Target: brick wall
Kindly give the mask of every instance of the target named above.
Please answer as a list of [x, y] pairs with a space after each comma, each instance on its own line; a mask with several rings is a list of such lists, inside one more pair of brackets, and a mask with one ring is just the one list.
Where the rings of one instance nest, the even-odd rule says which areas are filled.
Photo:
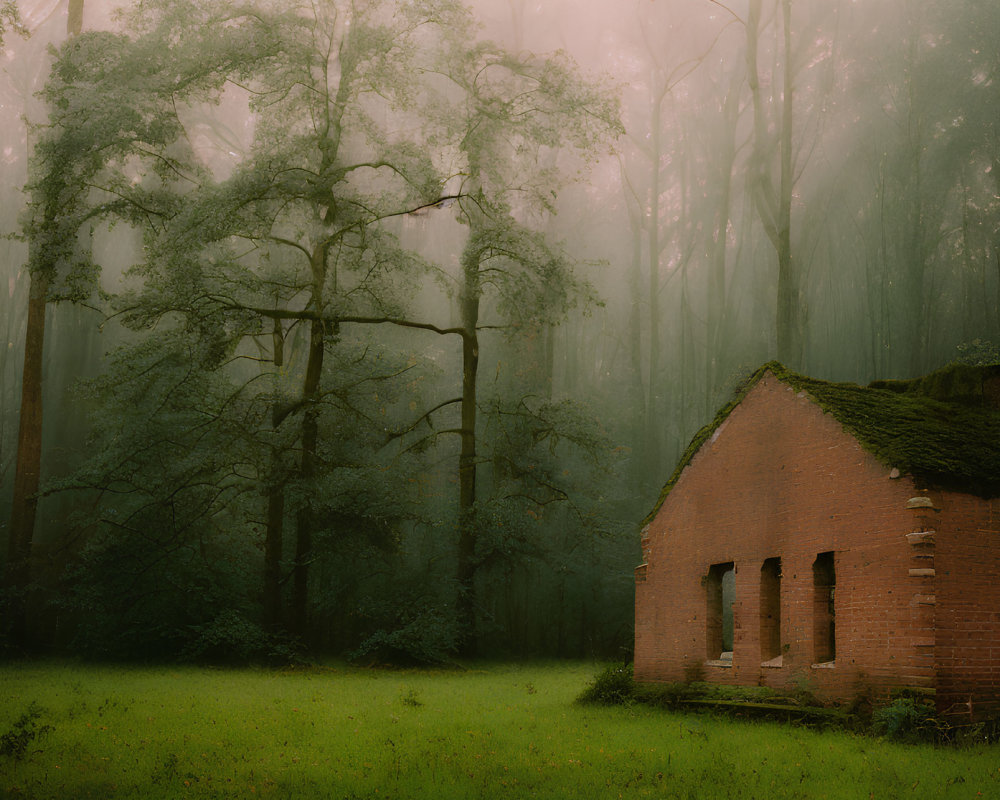
[[[863, 691], [881, 692], [894, 686], [935, 686], [935, 624], [948, 630], [950, 660], [938, 665], [949, 691], [973, 678], [978, 691], [997, 686], [996, 660], [1000, 660], [1000, 588], [996, 520], [982, 500], [931, 496], [930, 505], [910, 502], [923, 494], [909, 477], [895, 478], [816, 404], [767, 373], [692, 460], [642, 537], [645, 566], [637, 569], [635, 671], [638, 680], [673, 681], [700, 674], [710, 681], [783, 687], [802, 684], [822, 697], [848, 699]], [[735, 564], [734, 631], [732, 666], [707, 658], [706, 620], [709, 567], [728, 562]], [[814, 566], [819, 553], [833, 552], [836, 656], [832, 663], [816, 664], [823, 648], [822, 611], [830, 596], [817, 590]], [[780, 658], [762, 666], [774, 610], [767, 595], [761, 604], [762, 568], [766, 559], [780, 557]], [[974, 562], [982, 577], [976, 582], [981, 600], [966, 599], [965, 606], [953, 603], [945, 621], [944, 603], [961, 594], [963, 576]], [[942, 516], [955, 512], [969, 515], [974, 507], [981, 516], [943, 532]], [[992, 625], [988, 644], [973, 639], [970, 626]], [[942, 563], [948, 570], [943, 586], [935, 587]]]
[[1000, 501], [987, 502], [965, 495], [950, 494], [941, 497], [941, 523], [935, 535], [936, 595], [935, 599], [936, 657], [939, 710], [957, 718], [975, 721], [1000, 715]]

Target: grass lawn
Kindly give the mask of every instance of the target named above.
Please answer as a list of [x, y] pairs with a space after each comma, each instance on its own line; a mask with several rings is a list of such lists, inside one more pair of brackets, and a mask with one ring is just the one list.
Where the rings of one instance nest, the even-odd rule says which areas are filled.
[[0, 796], [34, 798], [366, 798], [474, 798], [478, 797], [629, 798], [1000, 798], [1000, 745], [978, 745], [956, 748], [899, 745], [843, 733], [824, 732], [766, 722], [740, 722], [703, 715], [676, 714], [642, 706], [605, 708], [576, 705], [573, 701], [601, 666], [574, 662], [538, 665], [478, 665], [465, 671], [367, 671], [344, 667], [287, 671], [101, 667], [56, 663], [0, 665], [0, 738], [11, 732], [33, 702], [42, 710], [30, 725], [51, 728], [30, 742], [21, 758], [0, 754]]

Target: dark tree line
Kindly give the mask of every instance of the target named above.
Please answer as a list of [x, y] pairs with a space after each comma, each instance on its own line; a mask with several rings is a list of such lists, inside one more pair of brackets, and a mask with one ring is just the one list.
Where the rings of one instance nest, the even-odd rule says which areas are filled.
[[[328, 4], [306, 11], [263, 2], [248, 6], [149, 0], [131, 8], [125, 33], [78, 33], [60, 48], [44, 92], [49, 117], [34, 148], [26, 238], [34, 306], [91, 297], [101, 278], [89, 242], [120, 225], [138, 242], [123, 288], [106, 296], [107, 315], [120, 341], [101, 376], [85, 385], [83, 403], [92, 410], [88, 455], [77, 471], [46, 490], [79, 496], [81, 514], [63, 523], [74, 531], [55, 557], [73, 587], [50, 601], [31, 531], [16, 509], [38, 501], [38, 486], [17, 483], [7, 584], [11, 644], [40, 644], [53, 634], [28, 621], [37, 604], [62, 603], [81, 648], [120, 655], [215, 654], [229, 647], [257, 655], [301, 646], [438, 660], [454, 654], [528, 647], [512, 630], [566, 628], [565, 620], [516, 621], [507, 604], [533, 607], [539, 590], [515, 573], [572, 570], [573, 557], [525, 529], [566, 526], [570, 548], [607, 537], [608, 521], [580, 492], [613, 468], [612, 446], [583, 408], [509, 379], [499, 361], [492, 387], [481, 387], [482, 350], [510, 351], [590, 295], [563, 246], [542, 230], [567, 163], [615, 136], [618, 125], [613, 97], [580, 79], [566, 59], [513, 53], [476, 36], [472, 15], [457, 2]], [[423, 253], [404, 221], [426, 215], [455, 246], [457, 264]], [[595, 630], [556, 634], [563, 652], [609, 646], [620, 633], [611, 619]], [[41, 342], [25, 351], [26, 370], [41, 371]], [[520, 585], [517, 596], [496, 584], [495, 571]], [[41, 397], [25, 393], [29, 413], [41, 414]], [[407, 552], [418, 543], [430, 552], [414, 564]], [[535, 633], [534, 650], [553, 650]]]
[[[629, 645], [636, 529], [688, 441], [745, 376], [772, 357], [819, 378], [856, 381], [915, 376], [954, 359], [995, 362], [1000, 335], [999, 15], [990, 4], [660, 0], [615, 6], [583, 0], [539, 4], [483, 0], [474, 12], [454, 0], [337, 3], [137, 1], [107, 30], [90, 30], [76, 0], [45, 23], [58, 47], [48, 62], [10, 62], [0, 104], [28, 108], [36, 126], [5, 125], [4, 182], [25, 186], [23, 213], [1, 209], [9, 293], [0, 293], [9, 345], [0, 355], [0, 516], [7, 524], [3, 639], [11, 650], [52, 647], [123, 657], [289, 657], [296, 650], [433, 661], [461, 654], [609, 654]], [[42, 53], [33, 16], [0, 3], [4, 46]], [[586, 78], [556, 45], [603, 58], [612, 80]]]

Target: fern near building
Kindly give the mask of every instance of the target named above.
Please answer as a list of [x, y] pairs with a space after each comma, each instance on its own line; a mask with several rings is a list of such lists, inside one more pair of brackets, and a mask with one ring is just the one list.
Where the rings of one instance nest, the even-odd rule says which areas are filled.
[[712, 682], [785, 688], [806, 687], [825, 700], [843, 700], [909, 686], [932, 693], [939, 712], [959, 722], [1000, 716], [1000, 499], [1000, 367], [953, 367], [918, 380], [882, 382], [865, 387], [811, 380], [771, 363], [761, 368], [727, 407], [697, 435], [663, 491], [642, 532], [643, 563], [636, 569], [635, 677], [641, 681], [706, 680]]

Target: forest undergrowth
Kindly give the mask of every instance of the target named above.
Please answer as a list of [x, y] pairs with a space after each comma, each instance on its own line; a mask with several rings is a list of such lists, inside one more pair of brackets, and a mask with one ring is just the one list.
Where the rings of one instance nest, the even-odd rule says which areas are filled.
[[793, 798], [1000, 797], [1000, 746], [976, 742], [960, 748], [899, 744], [872, 737], [784, 724], [673, 712], [642, 705], [607, 707], [576, 702], [602, 665], [583, 662], [508, 664], [478, 663], [451, 670], [366, 670], [339, 664], [288, 670], [102, 666], [31, 662], [0, 665], [0, 798], [201, 798], [205, 797], [344, 798], [601, 797]]

